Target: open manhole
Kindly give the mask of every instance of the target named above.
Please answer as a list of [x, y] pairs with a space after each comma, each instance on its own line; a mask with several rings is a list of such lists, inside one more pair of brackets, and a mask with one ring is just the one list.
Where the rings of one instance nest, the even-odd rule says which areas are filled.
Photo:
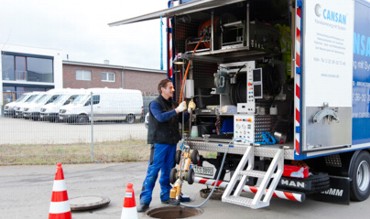
[[187, 218], [199, 215], [203, 213], [203, 210], [198, 208], [190, 208], [179, 206], [170, 206], [166, 207], [162, 207], [153, 209], [147, 212], [147, 215], [153, 218], [168, 219]]

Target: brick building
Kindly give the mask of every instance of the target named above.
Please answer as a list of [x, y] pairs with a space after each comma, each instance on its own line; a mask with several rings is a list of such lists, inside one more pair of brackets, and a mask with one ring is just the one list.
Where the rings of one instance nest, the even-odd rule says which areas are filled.
[[81, 88], [104, 87], [113, 88], [136, 89], [141, 90], [145, 96], [157, 95], [157, 83], [162, 79], [166, 78], [166, 72], [162, 70], [147, 69], [143, 68], [130, 67], [106, 64], [100, 64], [83, 62], [69, 61], [63, 60], [63, 88]]

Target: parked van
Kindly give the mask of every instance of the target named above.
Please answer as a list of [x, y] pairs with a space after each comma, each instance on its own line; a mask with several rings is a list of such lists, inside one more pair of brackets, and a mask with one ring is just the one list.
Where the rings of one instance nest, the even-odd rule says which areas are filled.
[[[94, 121], [116, 121], [123, 120], [129, 123], [133, 123], [138, 120], [143, 116], [143, 99], [141, 91], [137, 90], [127, 89], [94, 88], [93, 88], [87, 90], [88, 94], [79, 97], [71, 104], [61, 107], [59, 113], [59, 120], [68, 122], [85, 123], [89, 122], [93, 118]], [[92, 109], [93, 115], [91, 112]]]
[[12, 117], [15, 116], [15, 112], [14, 107], [18, 106], [16, 105], [25, 102], [32, 94], [32, 92], [26, 92], [28, 93], [24, 93], [16, 100], [6, 104], [4, 107], [4, 116], [8, 116]]
[[40, 109], [40, 119], [43, 120], [47, 120], [51, 122], [58, 122], [59, 120], [59, 111], [61, 107], [70, 104], [77, 98], [80, 96], [84, 96], [88, 93], [86, 89], [65, 89], [63, 94], [58, 97], [54, 102], [46, 104]]
[[42, 97], [35, 101], [24, 106], [23, 109], [22, 114], [23, 112], [23, 117], [27, 119], [38, 120], [40, 119], [40, 109], [45, 105], [54, 101], [65, 92], [64, 89], [52, 89], [48, 91], [42, 96]]
[[16, 106], [14, 108], [15, 113], [14, 117], [22, 118], [23, 116], [23, 112], [24, 108], [28, 106], [28, 105], [37, 101], [45, 95], [46, 95], [46, 92], [32, 92], [32, 94], [28, 97], [26, 101], [16, 104]]

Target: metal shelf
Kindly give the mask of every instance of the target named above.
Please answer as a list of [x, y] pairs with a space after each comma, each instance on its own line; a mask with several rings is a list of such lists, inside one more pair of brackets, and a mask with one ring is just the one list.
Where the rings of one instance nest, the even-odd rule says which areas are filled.
[[249, 47], [243, 46], [245, 47], [239, 47], [226, 49], [222, 49], [210, 51], [195, 52], [197, 53], [192, 54], [192, 52], [186, 52], [186, 55], [190, 58], [196, 60], [215, 63], [224, 63], [232, 61], [236, 58], [240, 58], [243, 57], [243, 59], [256, 59], [265, 57], [268, 53], [263, 50], [251, 49]]
[[[193, 149], [196, 149], [200, 151], [208, 151], [225, 153], [226, 151], [231, 154], [238, 154], [243, 155], [246, 150], [246, 146], [242, 144], [234, 143], [229, 140], [225, 139], [211, 139], [205, 140], [200, 137], [195, 138], [187, 139], [186, 143]], [[276, 151], [282, 147], [284, 148], [284, 158], [290, 160], [294, 160], [294, 150], [292, 144], [279, 144], [275, 145], [271, 145], [255, 146], [254, 151], [255, 156], [268, 157], [272, 154], [276, 153]]]

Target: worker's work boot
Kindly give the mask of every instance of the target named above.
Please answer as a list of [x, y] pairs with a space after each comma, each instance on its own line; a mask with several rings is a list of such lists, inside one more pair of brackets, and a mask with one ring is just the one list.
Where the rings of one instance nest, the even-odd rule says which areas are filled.
[[176, 199], [172, 198], [169, 199], [165, 201], [162, 201], [162, 204], [175, 205], [176, 206], [180, 204], [180, 201]]
[[180, 197], [180, 202], [190, 202], [191, 200], [189, 196], [187, 195], [181, 194]]
[[137, 212], [144, 212], [148, 210], [149, 209], [149, 205], [142, 205], [142, 204], [137, 208]]

